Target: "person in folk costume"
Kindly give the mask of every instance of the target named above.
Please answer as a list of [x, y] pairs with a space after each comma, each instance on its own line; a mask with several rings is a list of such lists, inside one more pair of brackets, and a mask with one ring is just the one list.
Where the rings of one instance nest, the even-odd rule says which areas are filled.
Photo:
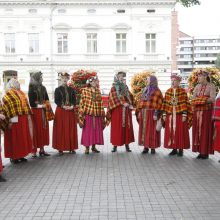
[[50, 156], [50, 154], [46, 153], [44, 149], [44, 145], [49, 145], [49, 124], [46, 115], [46, 110], [47, 106], [49, 103], [49, 99], [46, 87], [42, 85], [43, 80], [42, 76], [42, 72], [38, 71], [40, 72], [35, 72], [31, 73], [31, 77], [30, 80], [28, 93], [29, 101], [33, 113], [32, 117], [34, 126], [33, 139], [33, 143], [34, 149], [33, 147], [32, 156], [33, 158], [37, 157], [36, 152], [37, 154], [37, 148], [40, 148], [39, 155], [42, 156]]
[[186, 91], [180, 87], [180, 83], [182, 79], [179, 75], [175, 74], [171, 74], [172, 87], [167, 90], [164, 98], [162, 107], [163, 115], [163, 120], [165, 123], [164, 146], [164, 147], [169, 149], [173, 149], [169, 154], [170, 156], [175, 155], [179, 156], [183, 156], [183, 149], [189, 149], [190, 147], [189, 131], [190, 123], [192, 118], [192, 114], [191, 109]]
[[76, 95], [74, 89], [68, 86], [67, 84], [70, 75], [65, 72], [60, 74], [60, 83], [61, 85], [57, 88], [55, 90], [55, 102], [57, 106], [56, 108], [53, 129], [53, 145], [52, 143], [53, 148], [57, 149], [58, 150], [60, 155], [63, 155], [63, 151], [69, 151], [69, 153], [76, 154], [75, 150], [78, 149], [78, 144], [77, 123], [77, 119], [75, 110], [76, 100]]
[[129, 90], [127, 85], [125, 84], [124, 77], [127, 74], [124, 72], [119, 72], [115, 75], [114, 80], [114, 82], [109, 94], [109, 99], [106, 118], [107, 118], [107, 124], [111, 123], [111, 127], [110, 140], [113, 146], [112, 152], [116, 152], [117, 151], [117, 147], [120, 146], [125, 145], [126, 149], [127, 152], [131, 152], [129, 145], [130, 143], [134, 142], [134, 136], [132, 118], [133, 101], [133, 97]]
[[151, 150], [151, 154], [155, 154], [155, 149], [161, 146], [161, 132], [156, 130], [157, 123], [160, 118], [160, 111], [162, 104], [163, 100], [163, 96], [159, 88], [158, 87], [158, 82], [156, 76], [151, 75], [153, 76], [148, 76], [146, 79], [146, 87], [144, 88], [140, 98], [138, 102], [137, 103], [136, 112], [135, 112], [137, 120], [139, 124], [139, 132], [138, 141], [139, 145], [144, 146], [144, 148], [142, 153], [144, 154], [148, 153], [150, 147]]
[[25, 157], [26, 156], [33, 151], [33, 144], [32, 140], [33, 136], [33, 127], [32, 120], [31, 116], [32, 112], [29, 105], [28, 100], [26, 96], [20, 89], [20, 85], [17, 79], [12, 78], [7, 84], [6, 93], [2, 100], [3, 108], [5, 115], [9, 120], [9, 124], [8, 128], [4, 131], [4, 147], [5, 157], [11, 159], [9, 160], [13, 163], [25, 162], [28, 160]]
[[81, 98], [79, 106], [79, 124], [82, 129], [82, 131], [81, 144], [85, 146], [86, 147], [85, 154], [89, 154], [89, 148], [91, 144], [92, 146], [91, 150], [95, 153], [99, 153], [100, 151], [96, 149], [96, 144], [101, 145], [105, 144], [104, 143], [103, 134], [103, 130], [105, 127], [105, 117], [104, 106], [103, 108], [101, 93], [99, 87], [99, 81], [97, 76], [96, 76], [89, 78], [87, 81], [87, 87], [82, 90]]
[[195, 152], [199, 152], [198, 159], [208, 159], [209, 154], [213, 154], [214, 153], [212, 144], [213, 134], [212, 114], [213, 104], [215, 100], [216, 92], [215, 86], [211, 83], [207, 81], [209, 81], [209, 74], [207, 71], [201, 70], [200, 71], [198, 75], [198, 84], [195, 88], [193, 94], [192, 100], [193, 110], [193, 114], [192, 137], [192, 151]]
[[[4, 121], [6, 120], [2, 106], [1, 101], [0, 102], [0, 129], [1, 129], [3, 130], [5, 129], [3, 124], [5, 124]], [[1, 150], [1, 130], [0, 131], [0, 182], [6, 182], [6, 180], [1, 174], [3, 170], [3, 166], [4, 167], [2, 163]]]
[[[214, 123], [214, 128], [213, 141], [213, 145], [214, 151], [216, 151], [220, 153], [220, 92], [219, 92], [215, 100], [214, 108], [213, 111], [212, 115], [212, 119]], [[220, 163], [220, 160], [219, 161]]]

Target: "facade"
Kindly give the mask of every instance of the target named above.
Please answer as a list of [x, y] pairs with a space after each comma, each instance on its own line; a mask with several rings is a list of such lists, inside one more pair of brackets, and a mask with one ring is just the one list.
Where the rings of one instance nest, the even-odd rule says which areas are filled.
[[7, 81], [13, 74], [17, 72], [18, 78], [24, 91], [28, 90], [30, 72], [37, 70], [41, 70], [44, 74], [44, 83], [47, 87], [49, 93], [52, 95], [58, 84], [57, 77], [59, 71], [66, 71], [71, 73], [79, 69], [89, 69], [97, 71], [100, 79], [101, 88], [110, 88], [112, 83], [114, 74], [118, 71], [122, 70], [127, 72], [127, 82], [130, 83], [130, 78], [136, 73], [145, 70], [149, 70], [154, 71], [159, 78], [159, 83], [163, 91], [166, 90], [170, 85], [166, 79], [170, 76], [171, 66], [171, 12], [177, 0], [106, 0], [102, 1], [86, 0], [33, 1], [25, 1], [21, 0], [13, 1], [0, 1], [0, 87], [2, 92]]
[[177, 52], [177, 59], [178, 69], [185, 78], [187, 78], [194, 68], [198, 68], [213, 67], [215, 66], [215, 61], [217, 58], [217, 56], [220, 52], [220, 35], [218, 36], [202, 36], [192, 37], [180, 32], [179, 44]]

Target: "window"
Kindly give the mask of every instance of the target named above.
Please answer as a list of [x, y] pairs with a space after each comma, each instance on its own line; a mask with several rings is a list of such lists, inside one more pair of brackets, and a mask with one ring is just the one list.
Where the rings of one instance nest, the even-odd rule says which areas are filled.
[[116, 36], [116, 52], [119, 53], [126, 53], [126, 33], [117, 33]]
[[97, 53], [97, 34], [95, 33], [88, 33], [87, 36], [87, 53]]
[[188, 55], [184, 55], [184, 58], [191, 58], [191, 55], [187, 54]]
[[29, 53], [39, 53], [39, 34], [37, 33], [30, 33], [28, 34], [29, 46]]
[[123, 9], [119, 9], [118, 8], [117, 13], [125, 13], [125, 10]]
[[150, 13], [155, 13], [155, 9], [148, 9], [147, 12]]
[[188, 47], [186, 47], [182, 49], [184, 50], [182, 51], [192, 51], [192, 48]]
[[8, 33], [6, 34], [5, 35], [5, 52], [8, 53], [15, 53], [15, 34], [13, 33]]
[[146, 45], [146, 52], [149, 53], [155, 53], [156, 51], [156, 34], [152, 33], [151, 34], [147, 34], [145, 35]]
[[30, 9], [27, 11], [31, 14], [36, 14], [37, 13], [37, 9]]
[[66, 33], [58, 33], [57, 35], [57, 39], [58, 53], [68, 53], [68, 34]]

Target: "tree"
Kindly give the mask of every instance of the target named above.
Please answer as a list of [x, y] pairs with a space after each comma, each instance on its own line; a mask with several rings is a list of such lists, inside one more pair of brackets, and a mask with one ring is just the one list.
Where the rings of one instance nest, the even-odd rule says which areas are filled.
[[178, 1], [185, 7], [189, 7], [195, 5], [200, 5], [200, 0], [176, 0]]
[[217, 58], [215, 62], [216, 68], [218, 68], [220, 71], [220, 52], [217, 56]]

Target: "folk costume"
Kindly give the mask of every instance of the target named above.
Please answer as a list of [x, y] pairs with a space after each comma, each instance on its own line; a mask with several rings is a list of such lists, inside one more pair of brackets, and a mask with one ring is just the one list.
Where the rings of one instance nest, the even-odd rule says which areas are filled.
[[163, 116], [165, 123], [164, 146], [164, 147], [169, 149], [173, 149], [169, 155], [174, 155], [183, 156], [183, 149], [190, 149], [189, 129], [191, 125], [192, 115], [191, 109], [186, 91], [179, 86], [181, 80], [180, 76], [173, 74], [171, 78], [173, 86], [166, 91], [161, 110], [163, 111]]
[[127, 86], [123, 81], [124, 72], [120, 72], [114, 76], [114, 82], [109, 94], [109, 101], [107, 111], [107, 124], [111, 123], [110, 140], [113, 146], [112, 152], [116, 152], [117, 151], [117, 147], [120, 146], [125, 145], [126, 149], [127, 152], [131, 152], [129, 145], [130, 143], [134, 142], [133, 124], [132, 120], [133, 98], [133, 97], [129, 90]]
[[160, 147], [161, 143], [161, 132], [156, 130], [157, 123], [159, 123], [160, 117], [160, 110], [162, 105], [163, 99], [162, 93], [158, 87], [158, 82], [156, 77], [154, 76], [149, 76], [148, 78], [149, 84], [144, 88], [140, 98], [138, 102], [137, 103], [136, 112], [135, 112], [139, 126], [138, 144], [142, 146], [144, 146], [143, 154], [148, 153], [149, 148], [151, 149], [151, 153], [154, 154], [156, 148]]
[[[42, 81], [43, 81], [41, 72], [32, 72], [31, 75], [29, 86], [28, 97], [29, 97], [29, 101], [33, 114], [32, 116], [34, 128], [33, 133], [33, 145], [34, 147], [32, 152], [33, 156], [31, 157], [36, 157], [37, 149], [38, 148], [40, 148], [39, 155], [42, 156], [50, 156], [50, 154], [49, 154], [44, 151], [44, 147], [45, 145], [49, 145], [49, 120], [53, 120], [53, 113], [51, 108], [47, 91], [45, 86], [42, 85]], [[52, 113], [52, 117], [48, 118], [47, 113], [49, 110], [51, 115]]]
[[57, 150], [58, 150], [60, 155], [62, 155], [64, 150], [65, 151], [69, 151], [71, 153], [76, 154], [75, 150], [78, 149], [78, 141], [77, 124], [77, 120], [75, 108], [76, 102], [76, 96], [75, 92], [73, 88], [67, 86], [67, 82], [69, 79], [69, 74], [67, 73], [62, 73], [60, 76], [61, 85], [57, 88], [55, 90], [55, 102], [57, 106], [56, 109], [55, 114], [55, 118], [53, 128], [53, 142], [52, 146]]
[[24, 157], [31, 153], [33, 148], [33, 144], [32, 140], [33, 136], [33, 126], [31, 116], [32, 112], [29, 105], [26, 95], [20, 90], [20, 85], [17, 79], [12, 78], [7, 85], [7, 90], [2, 100], [3, 108], [6, 118], [10, 119], [10, 123], [4, 134], [4, 147], [5, 157], [10, 159], [12, 163], [17, 163], [28, 160]]
[[99, 153], [95, 146], [96, 144], [99, 145], [103, 145], [104, 143], [103, 134], [103, 130], [105, 127], [105, 115], [104, 108], [102, 103], [102, 99], [100, 90], [98, 87], [98, 78], [95, 76], [87, 80], [87, 84], [88, 86], [82, 90], [81, 98], [79, 106], [79, 124], [81, 128], [82, 126], [82, 131], [81, 144], [85, 146], [86, 148], [85, 153], [89, 155], [89, 146], [92, 145], [92, 152]]
[[214, 123], [213, 142], [213, 146], [215, 152], [216, 151], [220, 153], [220, 92], [219, 92], [216, 98], [214, 106], [212, 115], [212, 119]]
[[208, 72], [201, 70], [201, 71], [198, 76], [198, 77], [202, 77], [205, 79], [204, 82], [198, 84], [195, 88], [193, 94], [192, 102], [193, 108], [193, 114], [192, 137], [192, 151], [195, 152], [199, 152], [198, 159], [207, 159], [209, 154], [213, 154], [214, 153], [212, 144], [213, 134], [212, 114], [213, 104], [215, 100], [216, 93], [215, 86], [211, 83], [207, 82], [206, 77], [208, 77]]

